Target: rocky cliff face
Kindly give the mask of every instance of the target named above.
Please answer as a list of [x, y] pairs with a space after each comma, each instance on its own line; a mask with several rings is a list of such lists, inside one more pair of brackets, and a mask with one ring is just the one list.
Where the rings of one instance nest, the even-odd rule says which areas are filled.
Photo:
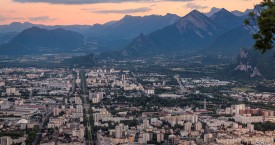
[[222, 75], [228, 78], [236, 80], [242, 80], [261, 79], [275, 79], [275, 60], [274, 53], [275, 55], [275, 50], [271, 50], [263, 54], [262, 53], [258, 51], [253, 49], [248, 49], [250, 50], [241, 50], [238, 57], [237, 58], [235, 63], [229, 66], [226, 70]]
[[262, 76], [262, 75], [259, 70], [251, 61], [252, 58], [250, 58], [248, 52], [244, 51], [246, 50], [241, 50], [240, 52], [239, 59], [239, 63], [235, 68], [234, 70], [237, 71], [239, 71], [247, 73], [247, 75], [253, 78], [253, 77]]

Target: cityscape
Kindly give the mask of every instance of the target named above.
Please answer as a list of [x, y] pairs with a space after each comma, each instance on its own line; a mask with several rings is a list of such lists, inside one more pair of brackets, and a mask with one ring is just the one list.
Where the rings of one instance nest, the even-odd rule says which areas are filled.
[[[1, 144], [30, 144], [53, 145], [57, 144], [64, 145], [97, 144], [107, 145], [118, 144], [232, 144], [256, 144], [260, 143], [273, 144], [275, 135], [274, 128], [275, 115], [274, 106], [275, 93], [264, 92], [253, 90], [253, 86], [245, 84], [240, 85], [233, 81], [227, 81], [210, 78], [184, 78], [179, 75], [164, 74], [166, 72], [134, 71], [127, 69], [116, 69], [122, 66], [115, 68], [75, 69], [58, 68], [54, 69], [30, 68], [1, 68], [1, 96], [7, 96], [1, 98]], [[274, 86], [274, 82], [261, 82], [268, 83]]]

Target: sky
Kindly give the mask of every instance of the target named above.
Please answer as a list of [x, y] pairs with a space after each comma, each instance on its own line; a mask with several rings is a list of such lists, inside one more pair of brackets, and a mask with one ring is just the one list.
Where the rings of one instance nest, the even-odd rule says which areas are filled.
[[168, 13], [176, 14], [180, 16], [184, 16], [189, 12], [196, 9], [202, 12], [208, 12], [213, 7], [224, 8], [230, 11], [237, 10], [242, 11], [253, 8], [255, 4], [259, 4], [262, 0], [0, 0], [0, 25], [7, 24], [14, 22], [28, 22], [36, 24], [55, 25], [74, 25], [72, 24], [90, 25], [98, 23], [101, 24], [105, 23], [109, 21], [118, 20], [122, 18], [126, 15], [141, 16], [155, 14], [160, 15], [164, 15]]

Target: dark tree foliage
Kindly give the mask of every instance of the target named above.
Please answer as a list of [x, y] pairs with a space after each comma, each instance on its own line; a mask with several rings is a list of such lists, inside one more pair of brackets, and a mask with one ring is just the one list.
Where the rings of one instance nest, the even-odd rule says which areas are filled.
[[253, 37], [256, 41], [254, 47], [259, 50], [263, 53], [275, 47], [275, 23], [275, 0], [264, 0], [260, 5], [262, 8], [258, 17], [255, 11], [250, 14], [250, 20], [246, 20], [245, 23], [249, 25], [250, 21], [254, 21], [256, 17], [257, 18], [256, 21], [259, 28], [259, 30], [255, 35], [254, 33]]
[[275, 123], [271, 122], [267, 121], [269, 122], [264, 122], [254, 123], [255, 130], [262, 131], [274, 131], [275, 129]]
[[39, 129], [40, 128], [36, 127], [32, 129], [27, 128], [26, 132], [28, 136], [26, 140], [26, 145], [32, 145], [32, 143], [35, 139], [36, 135], [37, 132], [38, 134]]

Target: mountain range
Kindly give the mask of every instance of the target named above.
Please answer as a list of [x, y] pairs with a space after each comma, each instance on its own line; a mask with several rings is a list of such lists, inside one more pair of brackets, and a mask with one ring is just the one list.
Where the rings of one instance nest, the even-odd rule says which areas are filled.
[[27, 22], [22, 23], [18, 22], [14, 22], [7, 25], [0, 25], [0, 33], [5, 34], [3, 33], [7, 33], [14, 32], [19, 33], [27, 29], [35, 26], [40, 28], [49, 29], [47, 30], [52, 30], [60, 28], [67, 30], [75, 31], [80, 33], [84, 33], [92, 26], [88, 25], [56, 25], [50, 26], [39, 24], [34, 24]]
[[182, 17], [172, 14], [167, 14], [163, 16], [157, 15], [141, 16], [131, 16], [127, 15], [118, 21], [112, 21], [102, 25], [98, 24], [92, 26], [86, 25], [56, 26], [35, 25], [30, 23], [12, 23], [9, 25], [4, 25], [0, 26], [0, 39], [2, 42], [0, 49], [1, 54], [11, 54], [23, 52], [23, 54], [35, 54], [67, 52], [72, 52], [83, 46], [91, 50], [99, 52], [114, 52], [118, 56], [139, 56], [159, 54], [163, 53], [167, 54], [171, 53], [187, 53], [192, 52], [205, 54], [210, 53], [229, 55], [236, 56], [241, 48], [251, 47], [254, 43], [250, 33], [243, 24], [246, 14], [249, 10], [238, 16], [235, 14], [224, 9], [213, 8], [209, 13], [205, 14], [195, 10]]
[[172, 14], [167, 14], [163, 16], [159, 15], [139, 16], [131, 16], [127, 15], [123, 18], [121, 20], [108, 22], [108, 23], [100, 25], [101, 24], [89, 25], [71, 25], [65, 26], [61, 25], [51, 26], [47, 26], [38, 24], [38, 25], [30, 23], [21, 23], [15, 22], [8, 25], [0, 25], [0, 45], [7, 43], [23, 31], [32, 27], [37, 27], [48, 30], [54, 30], [60, 28], [67, 30], [74, 31], [80, 33], [85, 37], [88, 42], [91, 42], [88, 47], [93, 50], [101, 51], [112, 50], [118, 50], [124, 47], [129, 43], [142, 32], [145, 33], [149, 33], [166, 26], [175, 22], [179, 19], [179, 16]]
[[43, 29], [38, 27], [32, 27], [25, 30], [16, 36], [9, 42], [5, 44], [0, 47], [0, 54], [3, 55], [29, 55], [36, 54], [57, 53], [65, 53], [72, 52], [76, 49], [81, 47], [84, 43], [84, 37], [82, 34], [68, 30], [65, 30], [61, 28], [56, 29], [52, 30]]
[[92, 26], [88, 25], [60, 25], [50, 26], [39, 24], [33, 24], [28, 22], [22, 23], [18, 22], [14, 22], [7, 25], [0, 25], [0, 45], [2, 45], [9, 42], [10, 41], [20, 33], [27, 29], [34, 27], [37, 27], [49, 30], [53, 30], [56, 29], [61, 28], [65, 30], [68, 30], [77, 32], [83, 34]]
[[139, 16], [133, 16], [127, 15], [121, 19], [117, 21], [107, 23], [102, 25], [98, 24], [94, 25], [89, 29], [88, 40], [96, 40], [99, 44], [100, 45], [99, 49], [110, 50], [118, 50], [122, 48], [127, 46], [131, 41], [141, 33], [148, 34], [152, 32], [162, 28], [169, 25], [173, 24], [177, 21], [178, 21], [180, 17], [174, 14], [167, 14], [163, 16], [159, 15]]
[[[251, 47], [253, 44], [253, 40], [249, 31], [245, 29], [245, 26], [243, 25], [244, 17], [236, 16], [230, 12], [225, 9], [221, 9], [216, 13], [209, 17], [198, 11], [194, 10], [185, 16], [181, 18], [175, 23], [158, 30], [147, 35], [140, 35], [135, 39], [125, 48], [120, 52], [124, 56], [139, 56], [156, 54], [163, 53], [170, 53], [172, 52], [177, 53], [198, 52], [219, 53], [227, 55], [228, 52], [231, 55], [237, 55], [240, 49], [244, 47]], [[246, 43], [242, 43], [243, 40]]]
[[180, 52], [183, 48], [185, 51], [201, 49], [201, 46], [206, 44], [209, 41], [213, 41], [215, 37], [216, 33], [220, 33], [221, 30], [217, 28], [211, 20], [207, 17], [198, 11], [194, 10], [185, 16], [181, 18], [175, 23], [164, 28], [151, 33], [146, 36], [139, 35], [143, 38], [136, 39], [129, 45], [123, 50], [123, 54], [128, 55], [145, 55], [157, 53], [165, 53], [169, 51], [171, 52], [175, 51]]
[[[236, 10], [230, 12], [236, 16], [245, 16], [249, 14], [249, 13], [253, 11], [253, 9], [247, 9], [243, 12]], [[213, 7], [209, 12], [205, 13], [204, 14], [209, 17], [210, 17], [214, 14], [218, 12], [224, 8], [219, 8]]]

